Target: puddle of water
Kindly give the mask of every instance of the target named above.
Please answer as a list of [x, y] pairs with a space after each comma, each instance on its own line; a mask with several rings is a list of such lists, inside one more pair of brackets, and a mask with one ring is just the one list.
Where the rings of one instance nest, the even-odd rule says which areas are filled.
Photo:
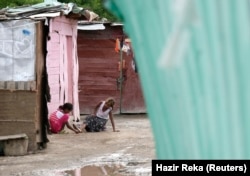
[[124, 167], [120, 165], [108, 165], [98, 166], [91, 165], [80, 168], [73, 170], [65, 171], [65, 175], [70, 176], [123, 176], [125, 175], [121, 173], [124, 171]]

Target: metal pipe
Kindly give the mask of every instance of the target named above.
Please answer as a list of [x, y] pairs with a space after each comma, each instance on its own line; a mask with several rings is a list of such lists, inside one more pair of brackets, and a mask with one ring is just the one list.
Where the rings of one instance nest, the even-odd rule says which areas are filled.
[[120, 49], [120, 79], [119, 77], [120, 81], [120, 105], [119, 110], [121, 115], [122, 111], [121, 109], [122, 107], [122, 91], [123, 77], [123, 53], [122, 49], [123, 45], [123, 39], [121, 40]]

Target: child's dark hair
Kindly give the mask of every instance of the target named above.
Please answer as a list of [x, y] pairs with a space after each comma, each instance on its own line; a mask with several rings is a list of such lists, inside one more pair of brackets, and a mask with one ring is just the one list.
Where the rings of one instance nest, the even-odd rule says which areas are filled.
[[73, 105], [70, 103], [66, 103], [63, 105], [59, 106], [59, 109], [63, 110], [67, 110], [66, 109], [70, 111], [74, 110], [73, 109]]

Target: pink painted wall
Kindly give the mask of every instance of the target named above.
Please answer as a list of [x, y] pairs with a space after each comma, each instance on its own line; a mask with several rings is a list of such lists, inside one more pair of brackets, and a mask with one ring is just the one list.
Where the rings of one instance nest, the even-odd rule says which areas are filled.
[[49, 114], [56, 110], [58, 106], [68, 102], [72, 103], [74, 106], [73, 114], [75, 119], [79, 118], [79, 111], [78, 88], [78, 64], [76, 40], [77, 40], [77, 21], [72, 19], [65, 18], [64, 16], [60, 16], [62, 17], [57, 17], [50, 20], [50, 28], [49, 33], [50, 39], [47, 44], [47, 52], [48, 50], [47, 59], [47, 64], [48, 78], [51, 94], [51, 101], [52, 102], [48, 103]]

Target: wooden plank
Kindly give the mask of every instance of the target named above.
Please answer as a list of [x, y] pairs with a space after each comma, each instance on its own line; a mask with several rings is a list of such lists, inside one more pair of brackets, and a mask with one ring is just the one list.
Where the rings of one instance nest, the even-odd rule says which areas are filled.
[[1, 90], [0, 93], [0, 105], [1, 103], [0, 110], [0, 119], [3, 120], [34, 120], [35, 111], [36, 105], [36, 92], [26, 91], [16, 91], [12, 92], [8, 90]]
[[6, 81], [7, 85], [6, 89], [9, 90], [15, 90], [15, 82], [13, 81], [7, 81], [7, 83]]
[[73, 25], [73, 26], [77, 25], [77, 21], [73, 19], [67, 18], [65, 16], [61, 16], [56, 18], [55, 17], [55, 22], [58, 22], [63, 23], [69, 25]]
[[[64, 102], [64, 94], [65, 90], [64, 81], [64, 56], [65, 58], [64, 53], [64, 43], [62, 42], [60, 42], [60, 52], [59, 65], [60, 63], [59, 69], [60, 73], [59, 78], [60, 82], [59, 80], [60, 86], [60, 104], [63, 104]], [[63, 35], [60, 35], [60, 40], [64, 40], [62, 39], [66, 36]]]
[[118, 26], [114, 27], [113, 26], [105, 25], [106, 29], [105, 30], [89, 31], [78, 31], [78, 39], [82, 39], [81, 38], [84, 40], [87, 39], [93, 40], [94, 38], [95, 40], [100, 39], [113, 40], [123, 35], [123, 28], [122, 26]]
[[73, 104], [73, 94], [74, 88], [73, 90], [74, 84], [74, 78], [73, 74], [74, 70], [73, 64], [75, 57], [73, 57], [73, 52], [75, 51], [73, 45], [73, 36], [68, 36], [66, 41], [67, 45], [67, 60], [68, 64], [67, 62], [68, 78], [68, 92], [67, 90], [68, 98], [68, 102], [72, 102]]
[[82, 69], [90, 69], [97, 68], [95, 69], [99, 68], [100, 70], [105, 69], [113, 69], [118, 71], [118, 61], [112, 62], [108, 61], [107, 63], [107, 61], [102, 64], [98, 63], [84, 62], [81, 66]]
[[58, 83], [55, 87], [54, 85], [56, 84], [50, 86], [50, 91], [51, 95], [59, 94], [59, 88]]
[[[64, 63], [63, 68], [64, 72], [63, 70], [64, 86], [64, 102], [68, 102], [68, 91], [69, 93], [68, 89], [69, 83], [68, 84], [69, 76], [69, 72], [68, 59], [72, 59], [70, 58], [68, 58], [68, 50], [72, 50], [72, 49], [69, 45], [68, 47], [67, 39], [70, 38], [72, 39], [72, 37], [68, 36], [64, 36], [62, 39], [62, 40], [64, 47], [64, 59], [63, 57]], [[65, 30], [65, 28], [62, 29]], [[70, 69], [72, 69], [71, 67]], [[70, 79], [72, 79], [71, 77]], [[72, 36], [72, 33], [71, 34]]]
[[119, 90], [98, 90], [98, 93], [96, 89], [89, 89], [79, 92], [84, 95], [85, 94], [92, 95], [90, 94], [95, 95], [95, 94], [98, 95], [106, 95], [108, 97], [112, 95], [117, 95], [118, 91]]
[[26, 90], [31, 90], [31, 82], [29, 81], [25, 83], [26, 85]]
[[79, 75], [79, 63], [77, 51], [77, 29], [76, 27], [73, 31], [73, 50], [72, 54], [73, 62], [73, 102], [75, 106], [74, 105], [73, 113], [75, 120], [80, 119], [80, 111], [79, 106], [80, 108], [79, 101], [79, 89], [78, 85]]
[[119, 60], [120, 59], [115, 56], [107, 58], [101, 58], [101, 56], [96, 56], [94, 57], [90, 57], [80, 58], [79, 63], [80, 65], [83, 64], [83, 66], [87, 67], [100, 66], [104, 65], [105, 66], [112, 66], [112, 68], [117, 68], [117, 67]]
[[50, 76], [49, 74], [49, 83], [50, 85], [54, 84], [59, 85], [60, 84], [59, 75], [55, 75], [51, 74]]
[[30, 84], [30, 90], [34, 91], [37, 90], [36, 81], [31, 81]]
[[57, 18], [53, 18], [50, 22], [50, 32], [57, 31], [61, 31], [61, 22], [57, 22], [55, 19]]
[[94, 80], [95, 77], [102, 77], [100, 76], [104, 77], [117, 78], [120, 76], [116, 75], [117, 72], [85, 72], [82, 70], [78, 73], [80, 74], [79, 78], [80, 77], [85, 74], [85, 76], [92, 76]]
[[[60, 104], [61, 106], [62, 103], [60, 101], [60, 93], [59, 92], [57, 93], [52, 94], [51, 92], [51, 104], [50, 102], [49, 106], [53, 106], [51, 105], [54, 104], [57, 106]], [[59, 90], [59, 87], [58, 88]]]
[[110, 85], [100, 85], [102, 86], [98, 85], [92, 85], [88, 86], [84, 85], [82, 88], [82, 91], [89, 90], [94, 90], [98, 91], [103, 90], [112, 90], [117, 91], [116, 85], [112, 84]]
[[[95, 39], [97, 40], [89, 39], [84, 39], [79, 37], [78, 42], [79, 47], [90, 49], [92, 48], [93, 49], [100, 48], [110, 48], [114, 49], [115, 45], [115, 39], [111, 40], [103, 39]], [[91, 47], [95, 47], [93, 48]]]
[[50, 34], [50, 38], [51, 42], [55, 43], [59, 42], [58, 43], [60, 42], [59, 34], [55, 32], [51, 33]]
[[[42, 81], [44, 69], [44, 61], [45, 57], [44, 52], [43, 43], [45, 39], [43, 28], [43, 24], [44, 23], [40, 22], [36, 24], [36, 71], [36, 81], [31, 82], [31, 90], [37, 90], [36, 93], [36, 99], [35, 106], [36, 104], [35, 110], [36, 108], [34, 121], [36, 132], [36, 142], [47, 142], [43, 139], [47, 137], [46, 136], [47, 135], [42, 133], [42, 126], [45, 124], [41, 124], [44, 122], [42, 118], [46, 118], [43, 113], [45, 104], [42, 103], [45, 102], [41, 99], [45, 97], [42, 94], [42, 87], [43, 89]], [[45, 135], [45, 136], [46, 137], [42, 136]]]
[[25, 90], [24, 84], [26, 83], [22, 81], [19, 81], [17, 84], [17, 89], [20, 90]]
[[80, 72], [93, 73], [104, 73], [102, 72], [109, 73], [113, 73], [111, 74], [115, 73], [116, 74], [117, 73], [117, 69], [113, 68], [107, 68], [109, 67], [103, 69], [107, 69], [105, 70], [96, 68], [92, 67], [93, 68], [86, 68]]
[[[58, 76], [60, 72], [59, 71], [59, 67], [47, 67], [47, 71], [49, 74], [50, 75], [57, 75]], [[58, 59], [58, 58], [57, 57], [57, 59]]]
[[48, 57], [52, 57], [51, 56], [56, 58], [60, 57], [60, 52], [59, 54], [60, 48], [59, 49], [60, 43], [56, 43], [50, 42], [50, 46], [53, 47], [53, 51], [51, 47], [47, 55]]
[[54, 52], [59, 51], [60, 45], [60, 43], [57, 43], [49, 41], [48, 40], [47, 45], [48, 55], [50, 55], [50, 52]]
[[36, 81], [15, 81], [17, 82], [13, 81], [8, 81], [4, 82], [0, 82], [0, 89], [5, 90], [13, 90], [11, 91], [18, 90], [30, 90], [35, 91], [36, 89]]
[[84, 87], [97, 86], [101, 87], [104, 86], [112, 86], [117, 85], [117, 83], [116, 79], [114, 79], [111, 81], [106, 81], [105, 79], [103, 80], [98, 81], [94, 80], [88, 80], [90, 81], [85, 80], [84, 82], [80, 82], [79, 80], [79, 85], [82, 89]]
[[[59, 65], [59, 61], [60, 57], [50, 60], [51, 59], [47, 59], [47, 67], [50, 68], [58, 68], [60, 64]], [[48, 58], [50, 58], [49, 56]]]
[[[117, 58], [117, 59], [119, 58], [119, 54], [115, 52], [113, 48], [111, 49], [112, 48], [108, 49], [104, 48], [105, 49], [92, 50], [88, 50], [80, 49], [78, 52], [79, 56], [79, 60], [81, 60], [81, 58], [89, 58], [98, 56], [104, 59], [107, 58]], [[111, 51], [107, 52], [108, 50], [112, 50]]]
[[10, 135], [4, 136], [0, 136], [0, 141], [9, 140], [17, 139], [28, 138], [26, 134], [22, 133], [23, 134]]
[[72, 28], [75, 28], [77, 24], [77, 21], [76, 20], [72, 20], [68, 18], [63, 17], [65, 16], [59, 16], [61, 17], [57, 17], [52, 20], [51, 19], [50, 28], [50, 32], [56, 31], [60, 31], [58, 32], [64, 35], [68, 35], [71, 36], [72, 34]]
[[4, 81], [0, 81], [0, 89], [5, 89], [6, 87], [5, 86], [5, 82]]

